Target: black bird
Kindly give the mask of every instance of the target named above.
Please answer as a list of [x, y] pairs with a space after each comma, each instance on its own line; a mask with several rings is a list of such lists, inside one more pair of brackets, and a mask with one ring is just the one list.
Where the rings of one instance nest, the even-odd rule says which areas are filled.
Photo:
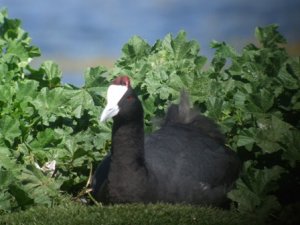
[[113, 117], [112, 138], [112, 144], [111, 151], [104, 159], [95, 171], [92, 184], [93, 194], [96, 200], [106, 203], [131, 203], [135, 202], [152, 203], [156, 202], [181, 203], [221, 206], [227, 202], [226, 193], [231, 190], [239, 174], [241, 164], [235, 153], [225, 146], [225, 139], [214, 122], [200, 114], [195, 110], [190, 108], [187, 93], [182, 93], [179, 105], [171, 105], [161, 128], [148, 136], [144, 137], [144, 122], [142, 105], [130, 84], [128, 76], [120, 76], [115, 79], [109, 87], [107, 93], [107, 104], [101, 115], [101, 122]]

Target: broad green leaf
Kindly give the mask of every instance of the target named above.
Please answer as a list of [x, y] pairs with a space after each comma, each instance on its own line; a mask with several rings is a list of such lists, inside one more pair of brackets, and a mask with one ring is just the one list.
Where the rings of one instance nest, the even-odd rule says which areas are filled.
[[221, 117], [222, 113], [223, 100], [221, 98], [213, 97], [215, 96], [210, 96], [209, 98], [208, 96], [207, 107], [209, 112], [209, 116], [215, 119], [219, 119]]
[[187, 41], [186, 36], [186, 32], [185, 32], [181, 30], [174, 39], [173, 39], [171, 35], [167, 36], [164, 40], [168, 39], [170, 43], [172, 49], [174, 53], [175, 58], [178, 59], [186, 59], [192, 57], [193, 57], [199, 53], [200, 48], [199, 44], [195, 41]]
[[0, 11], [0, 24], [3, 24], [5, 19], [8, 17], [7, 9], [3, 8], [1, 8]]
[[147, 116], [147, 114], [151, 116], [152, 118], [153, 116], [153, 115], [156, 109], [155, 108], [155, 98], [152, 96], [154, 95], [150, 96], [146, 99], [143, 100], [143, 106], [144, 112]]
[[274, 95], [270, 91], [266, 89], [258, 90], [258, 92], [250, 95], [249, 95], [247, 99], [248, 103], [247, 106], [251, 112], [258, 112], [258, 113], [262, 112], [266, 112], [273, 106], [274, 102]]
[[255, 143], [255, 138], [250, 136], [240, 135], [238, 137], [237, 145], [238, 147], [243, 146], [251, 145]]
[[39, 83], [37, 81], [31, 80], [23, 80], [15, 83], [16, 87], [15, 89], [16, 95], [16, 101], [29, 100], [33, 99], [37, 95], [37, 91]]
[[278, 32], [278, 25], [269, 25], [271, 26], [263, 27], [257, 27], [255, 30], [255, 36], [261, 44], [263, 44], [264, 47], [273, 47], [273, 46], [278, 44], [282, 44], [286, 43], [286, 39]]
[[300, 111], [300, 90], [298, 90], [293, 96], [291, 99], [292, 109], [296, 111]]
[[[12, 155], [9, 148], [0, 146], [0, 169], [3, 168], [4, 168], [9, 171], [15, 170], [17, 166], [16, 165], [15, 159], [13, 159]], [[0, 180], [1, 182], [1, 178]]]
[[30, 196], [30, 193], [23, 189], [23, 185], [20, 183], [15, 183], [9, 186], [10, 193], [13, 197], [16, 202], [17, 202], [18, 206], [20, 209], [24, 209], [28, 208], [33, 205], [34, 201]]
[[9, 185], [13, 182], [15, 178], [12, 173], [12, 172], [8, 170], [4, 170], [1, 168], [2, 166], [0, 163], [0, 190], [3, 189], [1, 190], [6, 189], [8, 189]]
[[8, 212], [11, 211], [12, 206], [11, 205], [11, 200], [12, 196], [10, 195], [8, 191], [1, 191], [0, 194], [0, 211]]
[[300, 87], [300, 75], [298, 75], [298, 79], [291, 74], [288, 70], [288, 64], [286, 67], [282, 67], [280, 71], [279, 72], [278, 78], [284, 87], [288, 89], [295, 90], [299, 89]]
[[215, 72], [218, 73], [223, 69], [226, 63], [226, 59], [222, 57], [214, 57], [212, 61], [212, 65], [214, 69]]
[[231, 57], [229, 58], [234, 58], [238, 55], [234, 48], [230, 46], [224, 42], [221, 42], [223, 43], [213, 40], [210, 44], [211, 48], [212, 48], [216, 49], [215, 56], [225, 58]]
[[297, 57], [289, 59], [287, 64], [286, 67], [287, 71], [299, 82], [300, 76], [300, 57]]
[[284, 150], [282, 157], [284, 159], [288, 160], [291, 166], [294, 167], [300, 162], [300, 131], [298, 130], [293, 130], [290, 132], [286, 132], [288, 133], [283, 134], [281, 145]]
[[22, 173], [20, 178], [22, 179], [22, 189], [27, 192], [30, 199], [34, 199], [35, 203], [42, 204], [50, 206], [52, 205], [54, 200], [60, 195], [58, 191], [57, 191], [59, 188], [61, 184], [60, 182], [54, 182], [56, 181], [52, 178], [46, 176], [39, 170], [33, 166], [30, 165], [26, 167], [26, 168]]
[[35, 155], [35, 156], [40, 162], [45, 163], [45, 161], [49, 157], [49, 153], [46, 151], [49, 151], [49, 149], [54, 148], [59, 144], [61, 143], [63, 137], [57, 135], [57, 133], [52, 129], [48, 128], [43, 131], [39, 132], [34, 140], [29, 144], [30, 148]]
[[20, 68], [24, 68], [25, 67], [30, 63], [32, 59], [29, 51], [27, 45], [25, 45], [17, 40], [13, 40], [8, 42], [7, 50], [6, 55], [12, 57], [17, 57], [18, 60], [17, 64]]
[[253, 212], [261, 202], [261, 199], [253, 192], [240, 180], [239, 180], [236, 182], [237, 188], [233, 190], [228, 193], [228, 197], [235, 202], [237, 202], [239, 210], [243, 213], [248, 212]]
[[107, 79], [104, 78], [106, 78], [104, 74], [107, 73], [107, 69], [104, 67], [98, 66], [100, 67], [93, 67], [87, 68], [84, 75], [85, 81], [85, 83], [84, 88], [88, 89], [93, 88], [97, 88], [105, 85], [107, 88], [108, 84]]
[[41, 68], [45, 74], [46, 79], [49, 83], [50, 88], [51, 87], [54, 87], [60, 84], [61, 76], [62, 78], [62, 73], [57, 64], [51, 61], [45, 61], [41, 66]]
[[15, 92], [15, 88], [9, 84], [2, 84], [4, 85], [0, 85], [0, 94], [1, 92], [0, 98], [0, 102], [2, 102], [8, 106], [11, 106]]
[[74, 116], [78, 118], [83, 114], [84, 110], [90, 109], [93, 104], [93, 100], [91, 96], [84, 89], [80, 90], [70, 90], [60, 87], [50, 90], [47, 88], [43, 88], [40, 92], [36, 99], [33, 100], [32, 103], [39, 112], [40, 116], [47, 120], [53, 116], [58, 116], [67, 117]]
[[8, 73], [9, 73], [8, 65], [5, 63], [1, 62], [2, 60], [0, 62], [0, 73], [1, 83], [3, 83], [3, 82], [6, 78]]
[[107, 127], [109, 126], [102, 124], [100, 125], [101, 129], [101, 132], [95, 135], [95, 136], [92, 141], [93, 145], [97, 148], [100, 149], [104, 148], [107, 141], [111, 139], [111, 127]]
[[52, 116], [61, 116], [65, 117], [69, 115], [67, 115], [68, 108], [67, 110], [67, 106], [65, 103], [66, 99], [66, 95], [64, 91], [64, 89], [59, 87], [60, 88], [55, 88], [51, 90], [47, 88], [41, 88], [40, 92], [36, 98], [31, 102], [35, 108], [39, 113], [39, 114], [43, 119], [46, 126], [49, 122], [48, 121], [51, 117]]
[[128, 43], [124, 45], [122, 49], [123, 55], [123, 57], [131, 58], [131, 60], [135, 60], [139, 58], [140, 57], [146, 56], [149, 53], [150, 49], [150, 45], [145, 41], [141, 38], [137, 36], [133, 36], [128, 42]]
[[291, 126], [275, 116], [271, 116], [271, 118], [260, 118], [257, 122], [259, 129], [256, 138], [256, 143], [261, 147], [264, 152], [269, 153], [275, 152], [281, 149], [282, 148], [280, 144], [281, 143], [285, 143], [287, 133], [290, 133]]
[[167, 89], [168, 88], [160, 88], [159, 93], [159, 95], [160, 99], [164, 100], [168, 100], [170, 95], [170, 94]]
[[0, 137], [9, 142], [10, 145], [13, 145], [15, 138], [19, 137], [22, 134], [20, 129], [20, 125], [19, 121], [12, 117], [7, 115], [4, 115], [0, 120]]
[[238, 90], [233, 97], [234, 99], [234, 103], [237, 108], [241, 109], [245, 109], [246, 99], [247, 99], [247, 95], [239, 90]]
[[252, 163], [247, 162], [244, 167], [244, 174], [238, 180], [236, 183], [237, 188], [228, 193], [228, 197], [238, 203], [240, 212], [254, 213], [252, 212], [259, 214], [260, 217], [267, 217], [270, 212], [279, 208], [279, 204], [276, 198], [270, 194], [268, 194], [278, 189], [278, 185], [276, 183], [284, 171], [281, 167], [275, 166], [269, 169], [266, 168], [262, 170], [255, 169]]
[[69, 96], [68, 101], [67, 99], [65, 103], [67, 106], [68, 104], [71, 109], [70, 113], [69, 114], [76, 117], [76, 118], [80, 118], [84, 113], [86, 110], [90, 110], [92, 107], [94, 103], [92, 98], [90, 94], [86, 91], [83, 89], [81, 90], [69, 91], [65, 91]]

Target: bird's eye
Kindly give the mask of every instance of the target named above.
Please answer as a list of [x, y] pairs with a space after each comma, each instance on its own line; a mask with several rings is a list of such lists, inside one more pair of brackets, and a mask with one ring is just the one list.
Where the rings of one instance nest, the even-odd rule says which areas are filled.
[[133, 98], [132, 94], [131, 96], [130, 94], [128, 97], [127, 95], [127, 100], [132, 100]]

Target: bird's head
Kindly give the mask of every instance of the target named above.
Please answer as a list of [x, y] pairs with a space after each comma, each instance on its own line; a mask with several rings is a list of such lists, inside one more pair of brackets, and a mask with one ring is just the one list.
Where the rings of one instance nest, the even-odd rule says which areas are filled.
[[137, 96], [131, 86], [130, 80], [128, 76], [119, 76], [113, 80], [111, 85], [108, 87], [107, 94], [107, 103], [101, 115], [100, 120], [102, 122], [106, 121], [107, 119], [112, 118], [118, 117], [124, 120], [130, 120], [134, 119], [142, 114], [143, 116], [143, 112], [141, 104]]

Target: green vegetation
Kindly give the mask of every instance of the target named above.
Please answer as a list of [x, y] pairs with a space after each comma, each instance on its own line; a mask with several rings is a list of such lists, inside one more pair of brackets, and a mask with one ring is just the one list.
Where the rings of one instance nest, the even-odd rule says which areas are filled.
[[[93, 163], [101, 158], [101, 149], [109, 135], [109, 129], [98, 123], [98, 116], [101, 108], [93, 103], [99, 101], [95, 93], [93, 100], [92, 91], [99, 93], [93, 86], [93, 70], [87, 75], [85, 88], [80, 88], [61, 83], [61, 72], [55, 63], [47, 61], [42, 64], [39, 69], [32, 69], [29, 64], [32, 58], [40, 55], [39, 49], [29, 44], [31, 40], [26, 32], [20, 28], [20, 21], [6, 18], [6, 12], [2, 11], [0, 15], [0, 44], [1, 48], [0, 67], [0, 198], [0, 211], [13, 211], [30, 207], [34, 205], [45, 205], [50, 206], [60, 203], [61, 193], [69, 193], [77, 195], [87, 182]], [[46, 163], [55, 162], [55, 170], [46, 169]], [[106, 87], [106, 82], [99, 82], [98, 89], [102, 83]]]
[[[136, 35], [122, 48], [123, 54], [111, 71], [103, 67], [89, 68], [85, 74], [85, 85], [81, 88], [61, 83], [61, 72], [55, 63], [46, 60], [38, 69], [34, 69], [29, 65], [32, 58], [40, 56], [39, 49], [30, 45], [30, 39], [27, 33], [20, 28], [20, 21], [7, 18], [6, 10], [0, 14], [0, 145], [0, 214], [25, 209], [29, 209], [24, 212], [8, 215], [0, 219], [6, 224], [28, 219], [28, 224], [40, 224], [41, 219], [39, 215], [45, 215], [45, 223], [58, 224], [66, 214], [74, 215], [80, 211], [88, 223], [94, 218], [106, 224], [119, 224], [126, 220], [133, 224], [149, 223], [161, 218], [163, 224], [172, 224], [165, 216], [157, 217], [156, 213], [164, 213], [181, 222], [177, 214], [186, 219], [182, 224], [197, 224], [188, 216], [196, 214], [196, 218], [208, 216], [213, 222], [206, 224], [233, 224], [228, 222], [232, 217], [245, 215], [256, 218], [259, 222], [288, 221], [297, 216], [294, 212], [300, 209], [300, 179], [299, 175], [300, 147], [300, 57], [290, 58], [283, 47], [285, 40], [274, 25], [256, 29], [255, 34], [258, 44], [249, 44], [239, 53], [226, 43], [213, 41], [210, 46], [215, 49], [215, 54], [209, 66], [204, 68], [207, 59], [199, 54], [200, 48], [197, 42], [187, 40], [185, 32], [181, 31], [176, 37], [169, 35], [151, 45]], [[227, 137], [228, 145], [237, 152], [244, 162], [244, 168], [235, 188], [228, 196], [233, 202], [232, 211], [226, 212], [212, 209], [184, 206], [150, 206], [135, 205], [129, 206], [89, 207], [78, 205], [64, 207], [64, 195], [68, 194], [77, 199], [82, 198], [89, 200], [87, 192], [88, 179], [93, 168], [108, 150], [110, 145], [110, 124], [106, 125], [98, 123], [98, 117], [105, 102], [105, 91], [111, 79], [118, 74], [127, 74], [132, 78], [134, 86], [144, 105], [146, 129], [148, 133], [156, 128], [151, 119], [155, 117], [162, 117], [169, 103], [177, 101], [181, 88], [189, 91], [193, 104], [205, 114], [219, 123]], [[48, 206], [61, 205], [46, 212]], [[224, 216], [224, 221], [218, 220]], [[80, 224], [74, 220], [73, 224]]]

